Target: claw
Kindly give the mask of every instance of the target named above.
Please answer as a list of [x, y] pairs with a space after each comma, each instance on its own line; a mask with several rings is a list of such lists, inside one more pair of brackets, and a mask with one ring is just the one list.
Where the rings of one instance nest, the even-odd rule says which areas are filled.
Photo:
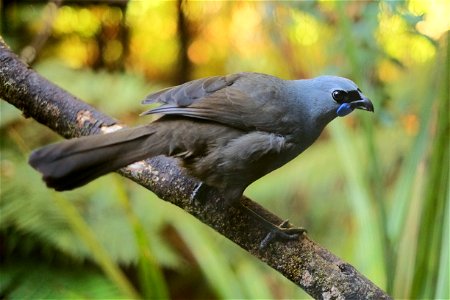
[[301, 234], [305, 233], [306, 229], [299, 227], [300, 228], [295, 227], [291, 227], [288, 220], [283, 221], [279, 226], [271, 222], [264, 217], [253, 210], [249, 207], [240, 202], [240, 204], [247, 212], [264, 226], [269, 232], [261, 242], [259, 246], [260, 250], [268, 246], [272, 241], [277, 240], [295, 240], [299, 238]]
[[259, 248], [261, 250], [267, 247], [272, 241], [277, 240], [295, 240], [299, 238], [302, 234], [307, 232], [307, 230], [303, 228], [292, 227], [288, 227], [289, 225], [289, 221], [285, 220], [278, 226], [274, 225], [274, 226], [269, 232], [266, 236], [261, 242]]

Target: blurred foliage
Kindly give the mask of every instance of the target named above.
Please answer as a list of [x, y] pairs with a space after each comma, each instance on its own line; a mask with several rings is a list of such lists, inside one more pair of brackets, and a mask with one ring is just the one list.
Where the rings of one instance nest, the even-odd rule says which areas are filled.
[[[163, 87], [199, 77], [243, 71], [257, 71], [288, 78], [304, 78], [324, 74], [334, 74], [352, 78], [375, 103], [375, 115], [356, 113], [333, 122], [313, 147], [289, 164], [253, 184], [246, 194], [296, 224], [307, 227], [312, 238], [352, 264], [395, 298], [449, 298], [449, 56], [450, 2], [443, 0], [425, 0], [369, 2], [302, 1], [298, 2], [104, 1], [3, 2], [0, 21], [2, 36], [17, 53], [42, 75], [105, 112], [130, 125], [150, 121], [136, 116], [143, 110], [139, 102], [146, 94]], [[24, 119], [17, 110], [2, 101], [1, 105], [0, 268], [0, 296], [7, 298], [120, 298], [126, 297], [161, 298], [301, 298], [308, 297], [293, 284], [187, 214], [157, 198], [146, 190], [114, 174], [106, 176], [78, 190], [61, 194], [48, 190], [26, 162], [30, 150], [56, 140], [57, 136], [32, 120]]]

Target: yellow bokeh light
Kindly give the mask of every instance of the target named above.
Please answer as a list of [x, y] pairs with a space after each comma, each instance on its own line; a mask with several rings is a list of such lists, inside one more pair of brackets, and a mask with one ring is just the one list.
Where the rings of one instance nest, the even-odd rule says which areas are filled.
[[260, 28], [261, 18], [261, 13], [256, 8], [254, 3], [241, 3], [240, 5], [236, 5], [233, 11], [230, 27], [230, 36], [233, 40], [233, 45], [240, 54], [244, 56], [252, 56], [261, 43], [261, 32]]
[[206, 16], [210, 16], [220, 12], [220, 11], [226, 3], [221, 1], [183, 1], [182, 4], [183, 11], [186, 17], [191, 20], [198, 20], [203, 18]]
[[446, 0], [435, 0], [431, 1], [417, 0], [411, 0], [409, 3], [408, 8], [413, 14], [420, 15], [424, 14], [424, 20], [417, 24], [417, 30], [422, 33], [435, 39], [439, 39], [442, 34], [450, 29], [450, 1]]
[[300, 11], [292, 11], [292, 18], [295, 23], [294, 27], [295, 29], [293, 33], [294, 34], [293, 38], [301, 44], [305, 46], [309, 46], [317, 42], [318, 38], [319, 25], [317, 21], [311, 16], [307, 14]]
[[389, 55], [405, 64], [409, 65], [413, 63], [423, 63], [434, 57], [436, 50], [429, 40], [419, 35], [411, 33], [406, 22], [402, 17], [397, 14], [392, 14], [389, 10], [385, 9], [381, 5], [381, 12], [379, 15], [379, 28], [376, 36], [380, 44]]
[[90, 54], [90, 49], [86, 43], [86, 42], [81, 39], [76, 35], [72, 35], [60, 43], [58, 53], [59, 57], [67, 63], [70, 67], [75, 68], [81, 68], [86, 62], [89, 58], [91, 53]]
[[403, 127], [404, 127], [407, 134], [411, 136], [412, 136], [416, 135], [419, 128], [419, 121], [418, 117], [414, 114], [411, 113], [404, 116], [402, 118]]
[[387, 60], [384, 60], [380, 62], [377, 72], [378, 70], [378, 76], [382, 81], [386, 82], [390, 82], [395, 80], [398, 79], [401, 74], [399, 67], [395, 65], [391, 62]]
[[160, 76], [172, 68], [178, 56], [177, 20], [176, 16], [177, 12], [176, 2], [172, 1], [161, 1], [130, 1], [127, 7], [126, 22], [130, 30], [128, 54], [127, 62], [130, 68], [137, 72], [143, 73], [150, 77]]
[[53, 24], [53, 32], [56, 34], [64, 34], [77, 33], [85, 37], [89, 37], [94, 36], [100, 26], [100, 22], [91, 10], [85, 8], [81, 9], [75, 9], [69, 6], [63, 6], [58, 10], [58, 14]]
[[195, 41], [189, 46], [188, 51], [188, 56], [191, 61], [196, 64], [204, 64], [208, 62], [210, 58], [212, 53], [211, 48], [209, 44], [203, 40], [200, 40], [200, 39]]
[[436, 52], [435, 48], [431, 43], [424, 39], [419, 37], [418, 37], [416, 38], [415, 38], [410, 41], [411, 47], [410, 51], [412, 59], [417, 62], [419, 63], [423, 63], [434, 57]]

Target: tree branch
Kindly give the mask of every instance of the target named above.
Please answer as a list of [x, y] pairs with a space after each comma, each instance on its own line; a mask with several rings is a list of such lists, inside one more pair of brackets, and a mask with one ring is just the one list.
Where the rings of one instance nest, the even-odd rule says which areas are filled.
[[[282, 274], [317, 299], [389, 299], [391, 298], [354, 268], [311, 240], [305, 234], [298, 241], [274, 242], [263, 250], [259, 250], [259, 243], [268, 232], [244, 210], [239, 207], [224, 208], [220, 206], [221, 196], [213, 190], [207, 191], [207, 202], [200, 204], [191, 203], [190, 197], [198, 181], [190, 177], [170, 158], [159, 156], [122, 168], [118, 172], [150, 190], [162, 199], [178, 206], [231, 240]], [[110, 131], [118, 127], [117, 121], [103, 114], [45, 79], [22, 63], [8, 48], [0, 38], [0, 97], [21, 110], [26, 117], [31, 117], [67, 138]], [[244, 204], [263, 215], [273, 222], [280, 224], [282, 220], [248, 198], [243, 198]]]

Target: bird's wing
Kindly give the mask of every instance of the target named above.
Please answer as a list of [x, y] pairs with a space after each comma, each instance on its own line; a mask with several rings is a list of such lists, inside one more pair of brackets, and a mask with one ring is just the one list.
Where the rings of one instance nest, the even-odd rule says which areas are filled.
[[241, 73], [224, 76], [212, 77], [191, 81], [181, 85], [165, 89], [150, 95], [143, 102], [144, 104], [153, 103], [162, 103], [159, 107], [151, 109], [142, 114], [149, 114], [160, 113], [166, 115], [180, 115], [188, 117], [210, 120], [247, 131], [254, 130], [270, 131], [275, 121], [283, 116], [283, 105], [277, 100], [282, 99], [282, 80], [269, 75], [254, 73]]

